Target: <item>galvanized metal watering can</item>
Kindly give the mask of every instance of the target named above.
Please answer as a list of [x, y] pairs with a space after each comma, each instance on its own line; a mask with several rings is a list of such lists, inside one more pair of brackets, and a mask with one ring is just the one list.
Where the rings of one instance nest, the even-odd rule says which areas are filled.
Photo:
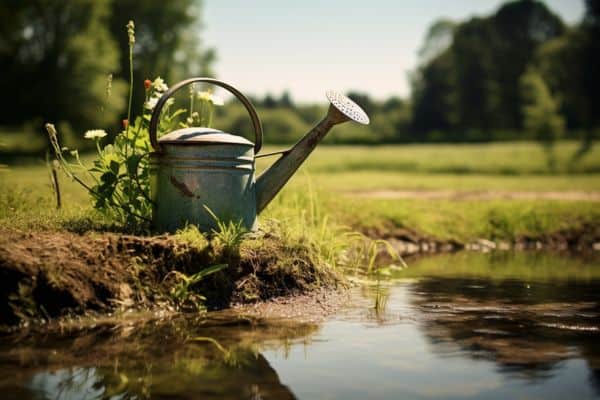
[[[220, 221], [242, 222], [245, 228], [252, 230], [257, 227], [257, 215], [265, 208], [334, 125], [352, 120], [367, 125], [370, 119], [359, 106], [343, 95], [330, 91], [326, 94], [331, 104], [326, 117], [290, 149], [279, 153], [281, 157], [255, 180], [255, 159], [262, 146], [262, 126], [256, 111], [250, 101], [239, 91], [227, 83], [212, 78], [191, 78], [173, 86], [158, 100], [152, 115], [149, 128], [150, 140], [154, 151], [150, 155], [150, 196], [153, 203], [153, 226], [160, 231], [173, 231], [189, 224], [196, 224], [201, 231], [209, 232], [217, 227], [216, 217]], [[250, 117], [255, 132], [255, 143], [251, 142], [245, 138], [214, 129], [198, 127], [179, 129], [157, 139], [157, 129], [161, 111], [168, 98], [184, 86], [198, 82], [204, 82], [219, 86], [231, 92], [245, 107]]]

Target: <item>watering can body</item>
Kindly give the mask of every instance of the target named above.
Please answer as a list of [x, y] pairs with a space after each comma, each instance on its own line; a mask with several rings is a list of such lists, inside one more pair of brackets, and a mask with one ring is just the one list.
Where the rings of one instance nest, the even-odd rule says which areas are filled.
[[[244, 138], [205, 128], [188, 128], [173, 132], [159, 139], [161, 151], [150, 154], [150, 176], [151, 198], [153, 202], [153, 224], [159, 231], [175, 231], [188, 223], [197, 225], [202, 232], [210, 232], [217, 228], [217, 218], [221, 221], [240, 221], [245, 228], [251, 230], [256, 228], [256, 193], [254, 151], [254, 144]], [[185, 140], [180, 140], [180, 136], [190, 136]]]
[[[219, 223], [241, 223], [246, 230], [254, 230], [257, 226], [257, 216], [283, 187], [320, 141], [334, 125], [351, 120], [366, 124], [370, 121], [363, 110], [347, 98], [334, 92], [328, 92], [327, 96], [331, 102], [327, 116], [289, 150], [278, 153], [283, 155], [274, 164], [255, 179], [255, 160], [262, 145], [262, 127], [255, 109], [245, 96], [229, 84], [210, 78], [192, 78], [174, 85], [159, 99], [151, 117], [149, 129], [151, 143], [155, 151], [150, 154], [150, 196], [153, 206], [152, 224], [156, 230], [171, 232], [193, 223], [203, 232], [211, 232], [219, 229]], [[225, 88], [242, 102], [249, 114], [255, 133], [255, 143], [243, 137], [208, 128], [187, 128], [176, 130], [158, 138], [157, 131], [161, 110], [169, 97], [182, 87], [195, 82], [210, 83]]]

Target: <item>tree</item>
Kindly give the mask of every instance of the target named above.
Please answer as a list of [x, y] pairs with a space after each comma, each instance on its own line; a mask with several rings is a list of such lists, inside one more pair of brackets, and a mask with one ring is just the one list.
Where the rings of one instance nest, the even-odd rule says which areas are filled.
[[590, 151], [594, 141], [599, 137], [600, 125], [600, 79], [598, 71], [600, 71], [600, 44], [598, 39], [600, 36], [600, 0], [586, 0], [586, 12], [582, 26], [583, 34], [585, 35], [584, 50], [584, 65], [583, 69], [585, 94], [589, 105], [589, 120], [587, 124], [580, 148], [573, 157], [573, 161], [577, 161], [585, 154]]
[[[547, 41], [562, 34], [564, 26], [561, 20], [538, 0], [519, 0], [504, 4], [496, 13], [488, 17], [477, 17], [461, 23], [449, 24], [436, 23], [430, 30], [422, 53], [434, 55], [425, 57], [425, 61], [419, 68], [413, 80], [414, 127], [421, 132], [434, 131], [460, 131], [463, 139], [492, 140], [496, 130], [516, 131], [522, 128], [521, 103], [519, 87], [519, 79], [533, 58], [538, 47]], [[447, 39], [438, 41], [443, 45], [435, 45], [435, 32]], [[445, 51], [439, 52], [449, 41], [447, 37], [451, 33], [453, 37]]]
[[107, 28], [107, 23], [110, 12], [108, 0], [77, 0], [65, 1], [37, 0], [29, 1], [9, 0], [0, 3], [0, 62], [4, 78], [0, 82], [0, 91], [11, 100], [3, 103], [1, 119], [3, 123], [16, 125], [32, 119], [39, 119], [40, 132], [43, 121], [67, 121], [78, 130], [93, 127], [101, 127], [114, 120], [125, 105], [125, 83], [114, 76], [110, 87], [111, 97], [107, 96], [107, 76], [119, 71], [119, 56], [116, 44]]
[[520, 88], [521, 92], [523, 121], [526, 132], [532, 134], [535, 139], [541, 143], [547, 155], [548, 166], [551, 171], [556, 170], [556, 162], [554, 154], [554, 144], [564, 133], [565, 120], [559, 113], [557, 104], [541, 75], [533, 69], [529, 69], [522, 76], [520, 80]]
[[[120, 72], [127, 77], [129, 69], [127, 34], [124, 29], [129, 20], [134, 20], [136, 27], [136, 39], [134, 57], [134, 80], [138, 85], [137, 89], [141, 88], [144, 80], [160, 76], [170, 84], [194, 76], [213, 76], [211, 67], [217, 55], [213, 49], [203, 49], [200, 37], [202, 28], [201, 9], [202, 4], [200, 0], [114, 0], [111, 7], [110, 30], [118, 42], [122, 56]], [[134, 109], [141, 107], [144, 97], [144, 90], [134, 90]]]
[[413, 100], [414, 104], [412, 122], [412, 127], [417, 133], [416, 139], [425, 140], [428, 131], [451, 131], [456, 127], [458, 120], [458, 103], [456, 83], [456, 69], [451, 51], [446, 51], [422, 67], [418, 72], [418, 76], [413, 79]]
[[452, 43], [453, 37], [455, 31], [456, 25], [454, 21], [447, 19], [439, 19], [430, 26], [427, 33], [423, 44], [418, 52], [420, 65], [424, 65], [441, 54], [449, 48]]

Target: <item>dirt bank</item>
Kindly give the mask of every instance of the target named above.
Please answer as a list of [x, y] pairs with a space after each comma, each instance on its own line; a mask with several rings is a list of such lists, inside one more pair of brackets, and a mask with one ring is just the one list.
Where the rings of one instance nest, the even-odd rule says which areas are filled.
[[423, 234], [407, 228], [394, 226], [390, 224], [380, 227], [354, 227], [372, 239], [382, 239], [387, 241], [403, 256], [418, 254], [446, 252], [463, 250], [484, 251], [499, 250], [503, 251], [510, 250], [554, 250], [583, 252], [600, 251], [600, 226], [592, 224], [584, 224], [578, 228], [565, 229], [537, 236], [519, 236], [514, 241], [498, 240], [491, 240], [487, 238], [482, 238], [468, 242], [462, 242], [455, 240], [443, 240]]
[[[139, 310], [161, 308], [171, 310], [189, 310], [198, 307], [201, 295], [206, 297], [206, 306], [210, 309], [224, 308], [235, 304], [256, 302], [276, 297], [307, 293], [318, 288], [338, 286], [340, 279], [327, 269], [315, 266], [311, 259], [310, 250], [300, 245], [295, 246], [285, 245], [268, 235], [247, 239], [236, 252], [223, 252], [210, 243], [203, 246], [196, 246], [177, 240], [173, 236], [142, 237], [102, 233], [89, 233], [82, 235], [65, 232], [28, 232], [0, 229], [0, 325], [8, 326], [31, 321], [41, 321], [90, 312], [104, 313], [119, 310], [135, 309]], [[209, 266], [223, 263], [229, 264], [227, 268], [205, 278], [200, 282], [186, 286], [185, 278]]]

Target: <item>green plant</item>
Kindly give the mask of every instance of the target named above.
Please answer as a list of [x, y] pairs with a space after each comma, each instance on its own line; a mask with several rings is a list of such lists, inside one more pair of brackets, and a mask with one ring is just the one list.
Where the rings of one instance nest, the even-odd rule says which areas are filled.
[[229, 266], [226, 264], [217, 264], [212, 266], [211, 266], [189, 276], [181, 272], [174, 270], [170, 272], [165, 276], [165, 280], [168, 280], [171, 276], [175, 278], [176, 282], [170, 290], [170, 296], [177, 306], [181, 308], [192, 308], [196, 310], [204, 310], [204, 305], [203, 304], [206, 298], [198, 293], [194, 292], [191, 288], [193, 285], [199, 282], [204, 278], [221, 270]]
[[[145, 100], [140, 114], [131, 124], [132, 112], [131, 108], [134, 87], [133, 66], [133, 50], [135, 42], [135, 24], [130, 20], [127, 27], [129, 50], [129, 75], [130, 81], [127, 119], [123, 119], [123, 129], [116, 135], [113, 143], [101, 146], [102, 139], [107, 136], [107, 132], [101, 129], [88, 130], [83, 137], [94, 141], [96, 145], [97, 155], [90, 168], [81, 161], [78, 150], [71, 150], [60, 145], [56, 128], [51, 123], [46, 126], [55, 155], [66, 175], [82, 185], [92, 195], [95, 208], [120, 223], [131, 226], [138, 224], [140, 220], [149, 221], [151, 209], [151, 201], [148, 196], [149, 188], [149, 172], [147, 155], [152, 151], [149, 136], [149, 124], [152, 113], [159, 99], [168, 89], [167, 85], [159, 76], [153, 81], [148, 79], [144, 80]], [[222, 100], [208, 92], [195, 92], [192, 86], [191, 93], [190, 115], [184, 123], [178, 120], [187, 110], [174, 108], [175, 99], [171, 98], [164, 104], [157, 131], [158, 136], [181, 127], [195, 126], [205, 124], [210, 125], [212, 118], [212, 105], [223, 105]], [[193, 100], [196, 96], [200, 101], [200, 113], [193, 110]], [[107, 96], [110, 96], [112, 75], [108, 75]], [[85, 177], [79, 177], [78, 173], [83, 173]]]
[[244, 236], [248, 231], [244, 226], [242, 221], [240, 220], [236, 222], [232, 221], [225, 222], [217, 217], [212, 210], [206, 206], [203, 206], [217, 224], [217, 229], [212, 229], [212, 237], [215, 247], [223, 252], [223, 254], [229, 257], [239, 253], [239, 248], [243, 240]]

